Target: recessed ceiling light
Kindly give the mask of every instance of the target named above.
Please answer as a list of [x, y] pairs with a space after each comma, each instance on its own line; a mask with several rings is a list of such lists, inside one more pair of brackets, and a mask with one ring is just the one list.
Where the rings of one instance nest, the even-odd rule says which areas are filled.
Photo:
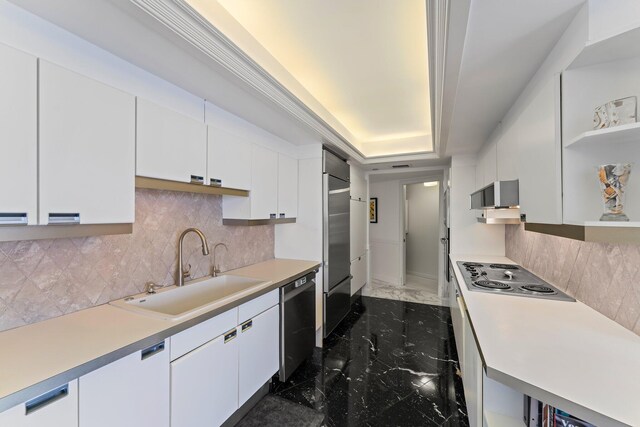
[[438, 183], [437, 181], [434, 181], [430, 182], [425, 182], [422, 184], [426, 187], [433, 187], [438, 185]]

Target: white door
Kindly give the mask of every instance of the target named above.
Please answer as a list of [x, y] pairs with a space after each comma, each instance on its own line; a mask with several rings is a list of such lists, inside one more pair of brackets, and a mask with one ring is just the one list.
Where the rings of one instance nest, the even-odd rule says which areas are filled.
[[297, 216], [298, 200], [298, 161], [288, 156], [278, 153], [278, 217], [294, 218]]
[[208, 128], [207, 179], [206, 183], [210, 185], [211, 179], [220, 180], [223, 187], [251, 190], [251, 143], [236, 135], [219, 128], [210, 125]]
[[80, 427], [142, 426], [168, 427], [170, 418], [169, 410], [170, 406], [170, 353], [168, 348], [164, 350], [164, 342], [142, 351], [138, 351], [101, 368], [87, 374], [79, 379], [80, 398], [79, 413]]
[[238, 407], [238, 342], [236, 338], [237, 330], [232, 331], [213, 340], [177, 359], [171, 363], [171, 427], [209, 427], [221, 425]]
[[37, 58], [21, 51], [0, 44], [0, 95], [0, 153], [0, 203], [0, 225], [25, 224], [37, 224], [37, 66]]
[[252, 149], [251, 164], [252, 176], [251, 191], [249, 197], [251, 201], [251, 211], [250, 215], [251, 219], [266, 219], [277, 217], [278, 200], [277, 196], [278, 192], [278, 153], [259, 146], [253, 145]]
[[243, 323], [239, 328], [240, 337], [238, 341], [239, 349], [239, 406], [243, 404], [279, 370], [279, 305], [273, 307], [266, 311]]
[[197, 120], [151, 102], [144, 99], [137, 98], [137, 123], [136, 174], [140, 176], [184, 182], [204, 183], [205, 176], [207, 171], [207, 128], [203, 121]]
[[74, 427], [78, 426], [78, 384], [77, 379], [51, 390], [22, 404], [16, 406], [0, 413], [0, 426], [15, 427]]
[[79, 222], [83, 224], [116, 223], [134, 223], [135, 171], [135, 100], [133, 96], [40, 59], [39, 90], [39, 173], [40, 225], [58, 222]]

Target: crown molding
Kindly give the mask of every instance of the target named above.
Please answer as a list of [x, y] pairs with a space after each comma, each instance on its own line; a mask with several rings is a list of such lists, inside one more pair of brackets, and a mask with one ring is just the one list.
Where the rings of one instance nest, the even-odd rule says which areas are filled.
[[184, 0], [128, 0], [136, 7], [167, 28], [174, 34], [205, 55], [253, 91], [265, 98], [317, 133], [325, 143], [336, 146], [361, 163], [366, 160], [366, 156], [324, 120], [309, 108], [292, 93], [275, 79], [220, 31], [196, 11]]

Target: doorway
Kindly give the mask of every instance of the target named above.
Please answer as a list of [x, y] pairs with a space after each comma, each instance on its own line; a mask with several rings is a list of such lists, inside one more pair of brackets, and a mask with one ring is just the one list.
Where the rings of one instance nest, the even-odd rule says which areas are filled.
[[439, 180], [426, 180], [422, 182], [403, 184], [403, 228], [402, 232], [403, 250], [403, 284], [406, 288], [422, 291], [436, 296], [440, 295], [439, 288], [439, 281], [441, 250], [441, 186]]

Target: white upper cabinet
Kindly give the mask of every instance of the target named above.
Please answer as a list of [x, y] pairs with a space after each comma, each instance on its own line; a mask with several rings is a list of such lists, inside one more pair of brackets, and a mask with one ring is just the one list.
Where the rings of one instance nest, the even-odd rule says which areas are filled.
[[253, 145], [251, 159], [252, 178], [250, 198], [251, 206], [251, 211], [250, 215], [251, 219], [261, 219], [275, 217], [277, 216], [278, 205], [277, 191], [278, 193], [278, 153], [259, 146]]
[[199, 121], [143, 99], [137, 98], [137, 110], [136, 175], [141, 176], [183, 182], [204, 183], [207, 167], [207, 128], [203, 121]]
[[0, 94], [0, 152], [0, 195], [0, 225], [22, 224], [37, 224], [37, 61], [36, 57], [4, 45], [0, 45]]
[[[251, 144], [251, 152], [249, 164], [251, 184], [249, 198], [227, 196], [223, 197], [223, 217], [231, 219], [246, 219], [250, 220], [284, 218], [292, 218], [297, 215], [298, 193], [298, 160], [255, 144]], [[243, 162], [248, 162], [245, 157]]]
[[80, 427], [144, 426], [169, 427], [170, 412], [170, 364], [169, 351], [162, 342], [147, 349], [136, 352], [80, 377], [79, 415]]
[[560, 75], [556, 75], [542, 85], [520, 116], [516, 124], [518, 144], [518, 164], [520, 203], [521, 212], [526, 215], [528, 222], [537, 223], [562, 224], [562, 177], [560, 111]]
[[482, 155], [483, 182], [480, 187], [486, 186], [493, 182], [497, 180], [497, 144], [496, 140], [492, 140], [485, 148]]
[[40, 224], [65, 223], [97, 224], [102, 223], [134, 223], [135, 171], [135, 98], [131, 95], [48, 62], [40, 60], [39, 81], [39, 160]]
[[211, 184], [211, 180], [219, 180], [222, 187], [251, 190], [251, 163], [249, 160], [251, 157], [251, 143], [240, 137], [230, 132], [210, 125], [208, 129], [207, 179], [205, 184]]
[[352, 165], [350, 167], [350, 196], [352, 200], [365, 201], [367, 200], [366, 189], [366, 181], [364, 177], [364, 173], [358, 168]]
[[497, 162], [496, 166], [497, 170], [497, 181], [515, 180], [518, 179], [518, 147], [517, 134], [515, 126], [512, 126], [505, 130], [505, 131], [497, 141]]
[[286, 217], [287, 218], [295, 218], [297, 215], [298, 193], [298, 161], [288, 156], [282, 154], [278, 154], [278, 218]]

